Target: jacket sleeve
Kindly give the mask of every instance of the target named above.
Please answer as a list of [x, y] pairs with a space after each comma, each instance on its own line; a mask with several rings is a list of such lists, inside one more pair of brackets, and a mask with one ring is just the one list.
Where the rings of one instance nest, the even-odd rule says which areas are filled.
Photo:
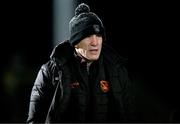
[[29, 109], [27, 123], [41, 123], [45, 122], [46, 117], [50, 103], [52, 98], [53, 90], [53, 86], [51, 80], [49, 69], [47, 64], [44, 64], [39, 71], [33, 86], [31, 93], [30, 101], [29, 105]]
[[123, 66], [119, 68], [119, 72], [121, 76], [120, 81], [122, 84], [121, 83], [122, 89], [122, 95], [121, 100], [122, 98], [123, 113], [122, 111], [124, 121], [127, 122], [133, 122], [137, 120], [138, 118], [137, 119], [136, 106], [136, 101], [135, 103], [136, 98], [134, 94], [134, 88], [133, 83], [129, 76], [127, 69], [126, 70], [125, 66]]

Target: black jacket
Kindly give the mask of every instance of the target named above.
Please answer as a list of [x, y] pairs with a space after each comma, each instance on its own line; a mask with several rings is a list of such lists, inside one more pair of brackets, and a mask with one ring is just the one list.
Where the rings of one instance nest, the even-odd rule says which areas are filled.
[[[33, 123], [40, 122], [59, 122], [62, 121], [58, 119], [64, 111], [68, 103], [69, 99], [71, 99], [70, 94], [71, 91], [66, 87], [71, 80], [71, 70], [68, 65], [71, 63], [73, 56], [74, 50], [69, 43], [65, 41], [56, 46], [52, 53], [50, 57], [51, 59], [45, 64], [41, 68], [38, 74], [32, 89], [30, 101], [29, 112], [27, 121], [28, 123], [35, 122]], [[108, 116], [112, 116], [109, 122], [129, 122], [133, 120], [134, 115], [132, 114], [134, 109], [133, 106], [133, 97], [130, 90], [131, 83], [130, 83], [127, 71], [124, 65], [123, 66], [124, 60], [120, 56], [109, 47], [107, 45], [103, 44], [101, 55], [105, 64], [107, 68], [108, 76], [111, 83], [111, 101], [112, 99], [111, 106], [111, 114]], [[65, 117], [67, 122], [72, 122]]]

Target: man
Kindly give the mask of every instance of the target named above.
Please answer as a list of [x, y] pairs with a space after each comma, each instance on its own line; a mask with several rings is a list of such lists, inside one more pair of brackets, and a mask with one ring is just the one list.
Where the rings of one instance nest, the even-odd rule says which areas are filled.
[[129, 86], [130, 84], [127, 72], [123, 64], [124, 60], [114, 51], [109, 47], [103, 43], [105, 39], [105, 33], [103, 23], [96, 14], [90, 11], [89, 6], [83, 3], [76, 8], [74, 16], [69, 23], [70, 33], [70, 39], [57, 45], [53, 51], [48, 62], [42, 66], [38, 74], [32, 90], [30, 101], [29, 114], [27, 121], [29, 123], [44, 122], [48, 123], [57, 122], [127, 122], [131, 121], [129, 118], [132, 114], [130, 110], [132, 110], [131, 105], [132, 97], [128, 95], [129, 93]]

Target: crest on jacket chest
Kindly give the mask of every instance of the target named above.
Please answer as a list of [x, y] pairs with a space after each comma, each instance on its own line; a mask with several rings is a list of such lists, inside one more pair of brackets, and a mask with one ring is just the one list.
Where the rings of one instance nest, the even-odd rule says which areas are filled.
[[102, 92], [107, 93], [109, 90], [109, 82], [105, 80], [101, 80], [100, 83], [100, 87], [102, 91]]

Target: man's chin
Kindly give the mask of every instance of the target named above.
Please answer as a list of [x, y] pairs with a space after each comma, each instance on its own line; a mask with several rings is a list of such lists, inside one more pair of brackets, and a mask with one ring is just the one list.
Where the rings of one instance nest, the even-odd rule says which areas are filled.
[[99, 57], [92, 57], [87, 59], [90, 61], [95, 61], [99, 59]]

